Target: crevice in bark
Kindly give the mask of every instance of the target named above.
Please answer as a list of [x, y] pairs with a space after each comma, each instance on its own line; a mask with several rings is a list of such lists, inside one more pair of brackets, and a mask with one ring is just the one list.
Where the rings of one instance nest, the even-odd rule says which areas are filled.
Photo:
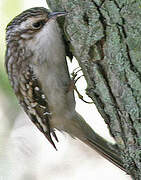
[[121, 8], [118, 3], [117, 4], [116, 0], [113, 0], [115, 4], [119, 10], [119, 12], [120, 12], [123, 6], [122, 4]]
[[[130, 64], [130, 68], [136, 75], [139, 79], [141, 82], [141, 74], [133, 64], [132, 61], [130, 54], [130, 52], [129, 47], [127, 43], [125, 43], [126, 49], [126, 53]], [[126, 40], [127, 36], [126, 31], [124, 26], [125, 22], [124, 18], [122, 18], [122, 23], [123, 25], [117, 23], [117, 28], [119, 33], [119, 37], [122, 38], [120, 39], [125, 38]], [[125, 73], [125, 77], [128, 84], [128, 87], [131, 89], [132, 93], [132, 94], [134, 94], [134, 90], [133, 89], [130, 85], [128, 78], [126, 74], [126, 71]], [[140, 107], [138, 103], [137, 97], [136, 97], [133, 95], [133, 97], [134, 97], [138, 108], [140, 109]], [[119, 27], [121, 27], [122, 31], [124, 37], [121, 36], [123, 35], [121, 35]], [[120, 42], [122, 43], [125, 41], [121, 42], [123, 41]], [[134, 123], [131, 124], [134, 125]]]
[[[134, 94], [134, 90], [133, 89], [128, 82], [128, 78], [126, 74], [126, 71], [125, 73], [125, 77], [128, 84], [127, 84], [130, 89], [132, 93], [132, 94]], [[139, 110], [140, 108], [140, 107], [137, 100], [137, 96], [136, 98], [134, 95], [133, 96], [136, 102], [136, 104], [138, 108]], [[132, 123], [132, 129], [134, 127], [134, 123], [131, 117], [130, 120]], [[136, 131], [136, 136], [138, 134]], [[130, 113], [129, 116], [130, 118]], [[138, 121], [137, 119], [136, 121]], [[135, 130], [135, 129], [134, 128], [134, 130]]]
[[[97, 63], [99, 70], [101, 73], [106, 84], [106, 86], [108, 90], [111, 97], [111, 99], [113, 103], [111, 104], [112, 106], [115, 110], [117, 118], [118, 119], [121, 126], [120, 125], [122, 136], [121, 137], [125, 136], [124, 135], [124, 133], [121, 123], [121, 117], [120, 117], [118, 112], [119, 108], [118, 106], [119, 106], [115, 97], [110, 86], [108, 81], [106, 72], [105, 71], [98, 61], [97, 61], [96, 65]], [[109, 119], [108, 123], [106, 122], [109, 127], [110, 127], [111, 122], [110, 117], [109, 115]], [[112, 136], [114, 137], [115, 135], [114, 136], [115, 132], [114, 134], [112, 131], [110, 131]], [[110, 130], [113, 128], [109, 128]], [[124, 138], [123, 139], [124, 141]]]
[[[133, 72], [136, 73], [137, 72], [141, 75], [140, 73], [137, 69], [137, 67], [136, 69], [132, 62], [132, 59], [131, 59], [129, 47], [127, 43], [125, 43], [126, 47], [126, 51], [128, 59], [130, 63], [130, 67]], [[122, 31], [123, 34], [125, 39], [127, 38], [126, 30], [125, 30], [124, 26], [125, 22], [124, 18], [120, 18], [122, 19], [122, 25], [118, 23], [117, 22], [117, 27], [119, 32], [119, 36], [122, 37], [120, 33], [120, 31], [119, 27], [121, 27]]]
[[[97, 9], [97, 10], [99, 14], [99, 19], [103, 27], [104, 40], [106, 41], [106, 28], [107, 24], [106, 23], [106, 19], [103, 15], [100, 9], [101, 7], [102, 6], [98, 6], [96, 2], [93, 0], [92, 1]], [[103, 2], [102, 5], [104, 2], [103, 0]]]
[[100, 55], [101, 59], [99, 60], [103, 60], [104, 58], [104, 49], [105, 37], [102, 37], [104, 38], [100, 38], [102, 39], [98, 41], [97, 40], [96, 45], [99, 50]]
[[86, 12], [85, 12], [83, 16], [83, 19], [86, 25], [88, 26], [89, 24], [89, 18]]
[[88, 54], [90, 58], [90, 60], [94, 60], [93, 59], [95, 55], [94, 52], [95, 44], [89, 47], [89, 49]]
[[[101, 109], [104, 109], [105, 105], [101, 100], [100, 96], [95, 92], [94, 95], [95, 93], [95, 97], [97, 100], [98, 104], [99, 104]], [[105, 121], [108, 126], [110, 123], [110, 119], [109, 115], [105, 113], [106, 119], [106, 121]]]
[[100, 7], [104, 4], [105, 0], [101, 0], [100, 6], [98, 7]]
[[[104, 44], [106, 41], [106, 28], [107, 26], [106, 19], [103, 15], [100, 9], [103, 4], [105, 1], [105, 0], [102, 1], [100, 5], [100, 6], [93, 0], [92, 1], [92, 2], [95, 6], [96, 7], [99, 14], [99, 19], [102, 25], [103, 29], [103, 34], [104, 36], [94, 44], [97, 46], [97, 47], [99, 51], [100, 57], [100, 59], [98, 59], [99, 60], [103, 60], [104, 58]], [[90, 56], [92, 60], [94, 57], [94, 53], [92, 56], [92, 52], [93, 46], [91, 46], [88, 53]], [[97, 58], [96, 60], [97, 61]]]

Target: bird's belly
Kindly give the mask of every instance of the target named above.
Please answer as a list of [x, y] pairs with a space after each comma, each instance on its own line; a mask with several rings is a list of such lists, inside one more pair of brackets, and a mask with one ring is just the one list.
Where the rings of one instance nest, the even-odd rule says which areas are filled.
[[63, 87], [57, 85], [61, 82], [57, 82], [56, 79], [56, 77], [53, 82], [49, 88], [48, 89], [47, 97], [48, 99], [49, 105], [49, 109], [50, 109], [52, 114], [51, 115], [52, 119], [51, 117], [50, 126], [51, 124], [52, 128], [55, 128], [59, 130], [64, 130], [66, 126], [67, 123], [68, 125], [68, 121], [70, 121], [71, 120], [73, 115], [75, 111], [75, 103], [73, 94], [73, 90], [72, 92], [66, 92], [63, 88]]
[[[72, 116], [75, 111], [75, 101], [74, 97], [73, 90], [69, 91], [70, 79], [66, 66], [66, 65], [63, 61], [62, 64], [57, 66], [50, 66], [46, 63], [40, 65], [40, 70], [39, 72], [39, 68], [34, 68], [36, 74], [37, 72], [37, 76], [42, 85], [43, 92], [47, 98], [48, 106], [49, 106], [49, 110], [51, 113], [51, 121], [52, 127], [58, 128], [57, 127], [59, 126], [63, 126], [64, 123], [66, 123], [67, 119], [71, 119]], [[60, 130], [61, 128], [61, 127], [59, 128]]]
[[48, 104], [50, 109], [54, 114], [58, 114], [58, 115], [63, 113], [66, 111], [70, 111], [75, 108], [75, 103], [73, 91], [69, 91], [70, 80], [69, 76], [65, 72], [63, 73], [58, 72], [55, 70], [50, 69], [46, 68], [45, 69], [45, 71], [44, 68], [41, 70], [46, 72], [43, 73], [39, 72], [38, 75], [40, 81], [45, 83], [41, 83], [42, 85], [43, 91], [47, 98]]

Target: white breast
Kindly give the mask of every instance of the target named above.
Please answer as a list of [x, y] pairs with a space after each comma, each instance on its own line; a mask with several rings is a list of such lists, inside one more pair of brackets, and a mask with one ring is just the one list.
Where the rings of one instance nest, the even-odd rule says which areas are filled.
[[37, 35], [35, 41], [34, 40], [35, 46], [36, 56], [34, 60], [34, 70], [42, 85], [43, 89], [44, 92], [48, 99], [48, 101], [49, 107], [53, 115], [52, 114], [53, 119], [59, 123], [57, 120], [58, 118], [63, 119], [72, 117], [71, 116], [73, 110], [74, 112], [75, 106], [75, 102], [73, 94], [73, 91], [69, 92], [70, 93], [67, 92], [70, 84], [70, 78], [66, 62], [65, 53], [65, 49], [57, 23], [53, 20], [44, 26], [44, 28]]

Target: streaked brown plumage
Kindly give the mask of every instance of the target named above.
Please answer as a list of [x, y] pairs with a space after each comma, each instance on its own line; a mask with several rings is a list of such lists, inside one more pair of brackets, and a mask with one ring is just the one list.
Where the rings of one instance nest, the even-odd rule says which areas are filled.
[[[59, 28], [55, 19], [59, 16], [67, 14], [62, 12], [58, 12], [50, 13], [46, 8], [32, 8], [25, 11], [11, 21], [7, 27], [6, 32], [7, 47], [6, 58], [6, 68], [11, 84], [20, 103], [32, 121], [37, 127], [47, 138], [55, 148], [56, 148], [51, 135], [58, 141], [54, 131], [56, 129], [67, 132], [70, 135], [79, 139], [100, 153], [109, 160], [122, 169], [125, 170], [120, 157], [116, 150], [117, 147], [108, 143], [91, 129], [91, 128], [75, 110], [75, 106], [74, 91], [68, 91], [71, 81], [66, 62], [64, 44], [62, 40]], [[113, 149], [110, 148], [111, 145]]]

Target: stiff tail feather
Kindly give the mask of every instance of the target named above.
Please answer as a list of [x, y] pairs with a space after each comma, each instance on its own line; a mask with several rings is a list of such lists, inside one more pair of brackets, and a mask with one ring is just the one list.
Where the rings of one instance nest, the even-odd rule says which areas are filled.
[[118, 149], [117, 145], [111, 144], [113, 143], [108, 142], [103, 138], [93, 131], [93, 129], [88, 125], [80, 114], [76, 113], [72, 121], [71, 122], [70, 128], [67, 132], [74, 137], [78, 138], [80, 140], [89, 146], [100, 154], [105, 158], [111, 162], [122, 170], [126, 172], [127, 172], [124, 166], [124, 164], [120, 156], [120, 153], [116, 150]]

